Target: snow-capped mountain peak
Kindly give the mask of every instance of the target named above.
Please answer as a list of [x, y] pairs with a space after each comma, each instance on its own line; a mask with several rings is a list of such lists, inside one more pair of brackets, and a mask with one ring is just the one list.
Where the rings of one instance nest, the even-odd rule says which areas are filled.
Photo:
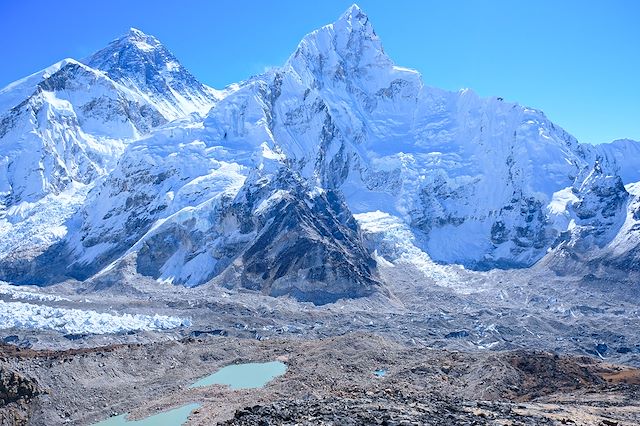
[[169, 121], [193, 112], [206, 113], [221, 95], [219, 92], [199, 82], [157, 38], [146, 34], [140, 30], [131, 27], [128, 33], [113, 41], [107, 46], [82, 61], [91, 67], [105, 72], [108, 77], [143, 96], [156, 105]]
[[[0, 248], [0, 259], [9, 256], [28, 258], [37, 255], [68, 232], [63, 224], [82, 203], [87, 191], [97, 180], [111, 171], [128, 144], [169, 121], [195, 113], [206, 113], [221, 95], [195, 79], [157, 39], [132, 28], [127, 34], [113, 41], [106, 47], [83, 61], [65, 59], [43, 70], [8, 85], [0, 91], [0, 232], [5, 243]], [[74, 200], [72, 205], [64, 207], [65, 200]], [[39, 235], [25, 238], [25, 232]]]
[[48, 78], [70, 63], [76, 63], [75, 59], [66, 58], [44, 69], [9, 84], [0, 90], [0, 115], [21, 103], [35, 92], [39, 83]]
[[[381, 50], [381, 44], [380, 40], [377, 36], [373, 27], [370, 22], [369, 18], [358, 5], [354, 4], [342, 14], [339, 19], [332, 24], [331, 25], [338, 37], [346, 37], [347, 41], [350, 35], [354, 34], [365, 39], [376, 43]], [[343, 39], [341, 44], [338, 46], [347, 47], [343, 44], [346, 40]]]
[[136, 28], [131, 27], [129, 30], [128, 34], [120, 39], [121, 40], [125, 39], [130, 43], [134, 44], [138, 49], [146, 51], [150, 51], [155, 49], [159, 49], [163, 48], [163, 47], [159, 40], [153, 36], [145, 34], [144, 32]]
[[288, 60], [287, 65], [294, 69], [308, 85], [320, 88], [326, 85], [344, 84], [356, 86], [367, 86], [378, 89], [385, 84], [394, 65], [390, 58], [385, 53], [381, 41], [370, 22], [369, 18], [357, 5], [353, 5], [335, 22], [310, 33], [304, 37], [293, 54]]
[[105, 47], [99, 50], [83, 60], [87, 65], [105, 72], [113, 79], [117, 81], [124, 76], [138, 70], [145, 65], [152, 64], [156, 66], [162, 66], [175, 59], [171, 53], [162, 45], [158, 39], [135, 28], [130, 28], [128, 32], [112, 41]]

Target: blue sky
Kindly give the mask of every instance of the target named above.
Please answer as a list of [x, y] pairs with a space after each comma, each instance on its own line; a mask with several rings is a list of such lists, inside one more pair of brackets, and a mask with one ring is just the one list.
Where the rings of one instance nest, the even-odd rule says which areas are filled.
[[[529, 2], [510, 0], [413, 0], [364, 0], [357, 2], [369, 16], [388, 53], [397, 64], [420, 70], [426, 84], [452, 90], [468, 87], [485, 96], [497, 96], [544, 110], [547, 116], [584, 142], [598, 143], [625, 137], [640, 139], [640, 2], [633, 0], [574, 0]], [[305, 34], [320, 26], [335, 20], [353, 1], [330, 0], [318, 1], [289, 0], [255, 1], [240, 0], [124, 1], [20, 1], [0, 0], [0, 35], [3, 65], [0, 69], [0, 86], [39, 70], [65, 57], [81, 58], [100, 48], [133, 26], [159, 38], [200, 81], [219, 88], [261, 72], [267, 67], [282, 64]]]

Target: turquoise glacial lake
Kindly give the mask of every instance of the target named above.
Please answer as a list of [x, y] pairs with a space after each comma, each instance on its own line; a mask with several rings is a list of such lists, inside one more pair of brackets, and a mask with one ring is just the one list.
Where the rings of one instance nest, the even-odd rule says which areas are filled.
[[202, 378], [191, 385], [190, 388], [206, 387], [214, 384], [227, 385], [232, 389], [248, 389], [264, 387], [267, 383], [275, 378], [284, 374], [288, 368], [283, 362], [277, 361], [276, 362], [236, 364], [227, 366], [208, 376]]
[[[192, 384], [190, 388], [204, 387], [216, 384], [227, 385], [232, 389], [248, 389], [264, 387], [270, 381], [286, 372], [287, 368], [286, 364], [278, 361], [273, 362], [237, 364], [227, 366], [208, 376], [202, 378]], [[193, 403], [175, 409], [160, 413], [138, 421], [129, 421], [126, 414], [115, 416], [95, 424], [93, 426], [180, 426], [184, 424], [193, 410], [199, 408], [201, 404]]]
[[127, 420], [127, 414], [112, 417], [108, 419], [95, 424], [93, 426], [182, 426], [187, 420], [192, 411], [200, 407], [200, 404], [192, 403], [178, 408], [157, 414], [138, 421], [131, 421]]

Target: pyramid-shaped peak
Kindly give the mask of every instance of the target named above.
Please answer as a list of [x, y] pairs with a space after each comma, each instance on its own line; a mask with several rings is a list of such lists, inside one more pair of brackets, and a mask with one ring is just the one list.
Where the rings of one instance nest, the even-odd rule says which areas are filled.
[[357, 4], [354, 4], [348, 8], [341, 16], [338, 21], [344, 21], [352, 23], [364, 23], [368, 22], [368, 16], [364, 12]]
[[107, 72], [113, 78], [114, 69], [131, 68], [137, 68], [136, 63], [139, 65], [145, 62], [165, 62], [169, 61], [173, 62], [177, 62], [157, 38], [151, 35], [146, 34], [142, 30], [131, 27], [127, 33], [109, 43], [106, 47], [105, 47], [82, 61], [91, 67]]
[[354, 3], [333, 23], [320, 28], [305, 36], [287, 63], [292, 66], [300, 73], [305, 73], [304, 68], [314, 74], [316, 79], [322, 74], [330, 73], [339, 79], [349, 73], [363, 75], [365, 70], [369, 70], [373, 68], [389, 68], [393, 66], [392, 62], [386, 55], [379, 38], [376, 34], [367, 15]]
[[133, 84], [143, 92], [149, 91], [148, 85], [158, 86], [154, 90], [163, 91], [166, 85], [165, 74], [171, 73], [175, 79], [177, 74], [181, 74], [188, 82], [184, 84], [200, 86], [198, 82], [181, 66], [179, 62], [162, 44], [158, 39], [135, 28], [131, 28], [126, 34], [114, 40], [104, 48], [84, 59], [84, 63], [90, 67], [104, 72], [112, 79], [127, 86]]
[[364, 33], [371, 37], [375, 37], [375, 31], [371, 25], [368, 17], [364, 12], [357, 4], [354, 4], [344, 12], [337, 21], [332, 24], [336, 32], [350, 32], [355, 31]]
[[357, 13], [363, 13], [362, 9], [355, 3], [349, 7], [345, 13], [352, 13], [350, 14]]
[[139, 29], [133, 27], [129, 29], [128, 33], [113, 42], [119, 45], [126, 44], [130, 44], [139, 49], [145, 51], [149, 51], [163, 46], [162, 45], [159, 40], [153, 36], [145, 33]]

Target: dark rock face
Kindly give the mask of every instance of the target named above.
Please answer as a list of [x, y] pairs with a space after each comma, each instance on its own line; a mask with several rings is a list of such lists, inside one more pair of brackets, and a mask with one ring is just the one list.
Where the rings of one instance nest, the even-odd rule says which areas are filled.
[[[147, 240], [137, 254], [137, 272], [158, 278], [166, 261], [179, 251], [185, 253], [184, 262], [202, 254], [210, 259], [205, 265], [207, 272], [195, 281], [188, 281], [189, 286], [200, 284], [222, 273], [238, 276], [240, 286], [275, 296], [289, 295], [299, 300], [321, 304], [333, 302], [340, 298], [362, 297], [370, 294], [380, 287], [375, 274], [376, 263], [364, 246], [357, 224], [339, 193], [331, 190], [313, 192], [300, 176], [286, 166], [274, 174], [265, 176], [252, 175], [233, 200], [223, 199], [210, 213], [211, 224], [207, 231], [197, 231], [193, 219], [168, 226]], [[227, 223], [233, 223], [238, 234], [231, 239], [222, 230]], [[174, 283], [188, 283], [177, 278]]]
[[[276, 172], [267, 174], [254, 172], [235, 196], [226, 194], [208, 201], [183, 219], [169, 220], [150, 231], [151, 227], [163, 211], [164, 198], [153, 195], [168, 191], [156, 191], [159, 181], [168, 182], [167, 190], [173, 189], [169, 181], [142, 169], [133, 176], [110, 176], [112, 182], [102, 188], [121, 192], [113, 196], [122, 198], [121, 209], [111, 209], [102, 220], [125, 224], [123, 228], [87, 229], [80, 242], [85, 248], [106, 245], [112, 248], [91, 260], [90, 264], [79, 262], [67, 241], [53, 248], [27, 267], [30, 273], [20, 268], [9, 271], [14, 282], [21, 274], [33, 278], [49, 264], [61, 264], [61, 259], [67, 259], [61, 275], [85, 280], [107, 265], [119, 259], [129, 247], [138, 244], [133, 260], [136, 272], [157, 279], [166, 279], [162, 272], [176, 264], [188, 271], [191, 260], [195, 262], [194, 273], [171, 276], [172, 283], [192, 286], [199, 285], [221, 275], [226, 285], [238, 285], [274, 296], [289, 295], [298, 300], [324, 304], [340, 299], [366, 296], [381, 288], [376, 276], [376, 263], [364, 245], [359, 228], [339, 191], [311, 188], [307, 181], [284, 164]], [[137, 191], [126, 192], [132, 182], [136, 182]], [[62, 276], [49, 274], [54, 283]], [[123, 265], [130, 261], [122, 258]]]
[[236, 411], [233, 419], [223, 423], [227, 426], [254, 426], [275, 424], [284, 425], [315, 425], [319, 424], [336, 425], [419, 425], [443, 425], [472, 420], [474, 416], [464, 410], [459, 401], [455, 402], [440, 398], [434, 398], [432, 406], [400, 391], [389, 393], [379, 392], [374, 394], [354, 391], [351, 397], [336, 396], [303, 400], [289, 400], [279, 401], [269, 405], [256, 405]]
[[516, 379], [512, 385], [508, 382], [502, 384], [512, 390], [504, 393], [518, 400], [530, 400], [536, 397], [552, 393], [552, 388], [566, 390], [578, 389], [583, 386], [596, 386], [604, 384], [603, 378], [592, 370], [588, 364], [594, 362], [586, 358], [585, 366], [574, 362], [567, 362], [567, 358], [541, 351], [530, 352], [522, 350], [518, 350], [506, 355], [506, 361], [516, 374], [507, 380]]
[[39, 394], [40, 392], [36, 384], [32, 381], [12, 371], [0, 368], [0, 405], [8, 404], [13, 402], [24, 401], [29, 401]]
[[8, 370], [4, 367], [0, 367], [0, 424], [5, 425], [24, 425], [28, 424], [29, 414], [29, 405], [35, 397], [43, 393], [35, 382], [13, 371]]
[[606, 176], [597, 160], [593, 169], [588, 177], [582, 182], [580, 188], [574, 187], [574, 192], [581, 195], [581, 200], [573, 205], [573, 209], [578, 217], [582, 222], [602, 229], [606, 229], [608, 224], [621, 212], [628, 198], [628, 194], [619, 176]]
[[569, 211], [575, 219], [575, 227], [560, 234], [552, 247], [552, 251], [541, 264], [562, 275], [573, 274], [582, 278], [588, 283], [596, 281], [612, 283], [636, 283], [640, 269], [640, 250], [634, 215], [635, 210], [638, 205], [637, 199], [629, 195], [620, 177], [606, 172], [598, 159], [592, 168], [584, 171], [582, 175], [577, 177], [571, 192], [579, 199], [569, 206]]
[[364, 247], [356, 222], [338, 192], [329, 190], [310, 195], [308, 186], [296, 175], [287, 170], [282, 170], [274, 180], [265, 185], [257, 182], [238, 197], [250, 206], [252, 200], [264, 199], [265, 193], [274, 190], [273, 186], [288, 188], [288, 193], [249, 225], [257, 234], [255, 239], [241, 256], [242, 262], [246, 266], [242, 276], [242, 285], [251, 288], [259, 288], [275, 296], [288, 294], [299, 300], [310, 301], [319, 304], [328, 303], [344, 297], [359, 297], [371, 294], [379, 285], [374, 276], [375, 262]]

